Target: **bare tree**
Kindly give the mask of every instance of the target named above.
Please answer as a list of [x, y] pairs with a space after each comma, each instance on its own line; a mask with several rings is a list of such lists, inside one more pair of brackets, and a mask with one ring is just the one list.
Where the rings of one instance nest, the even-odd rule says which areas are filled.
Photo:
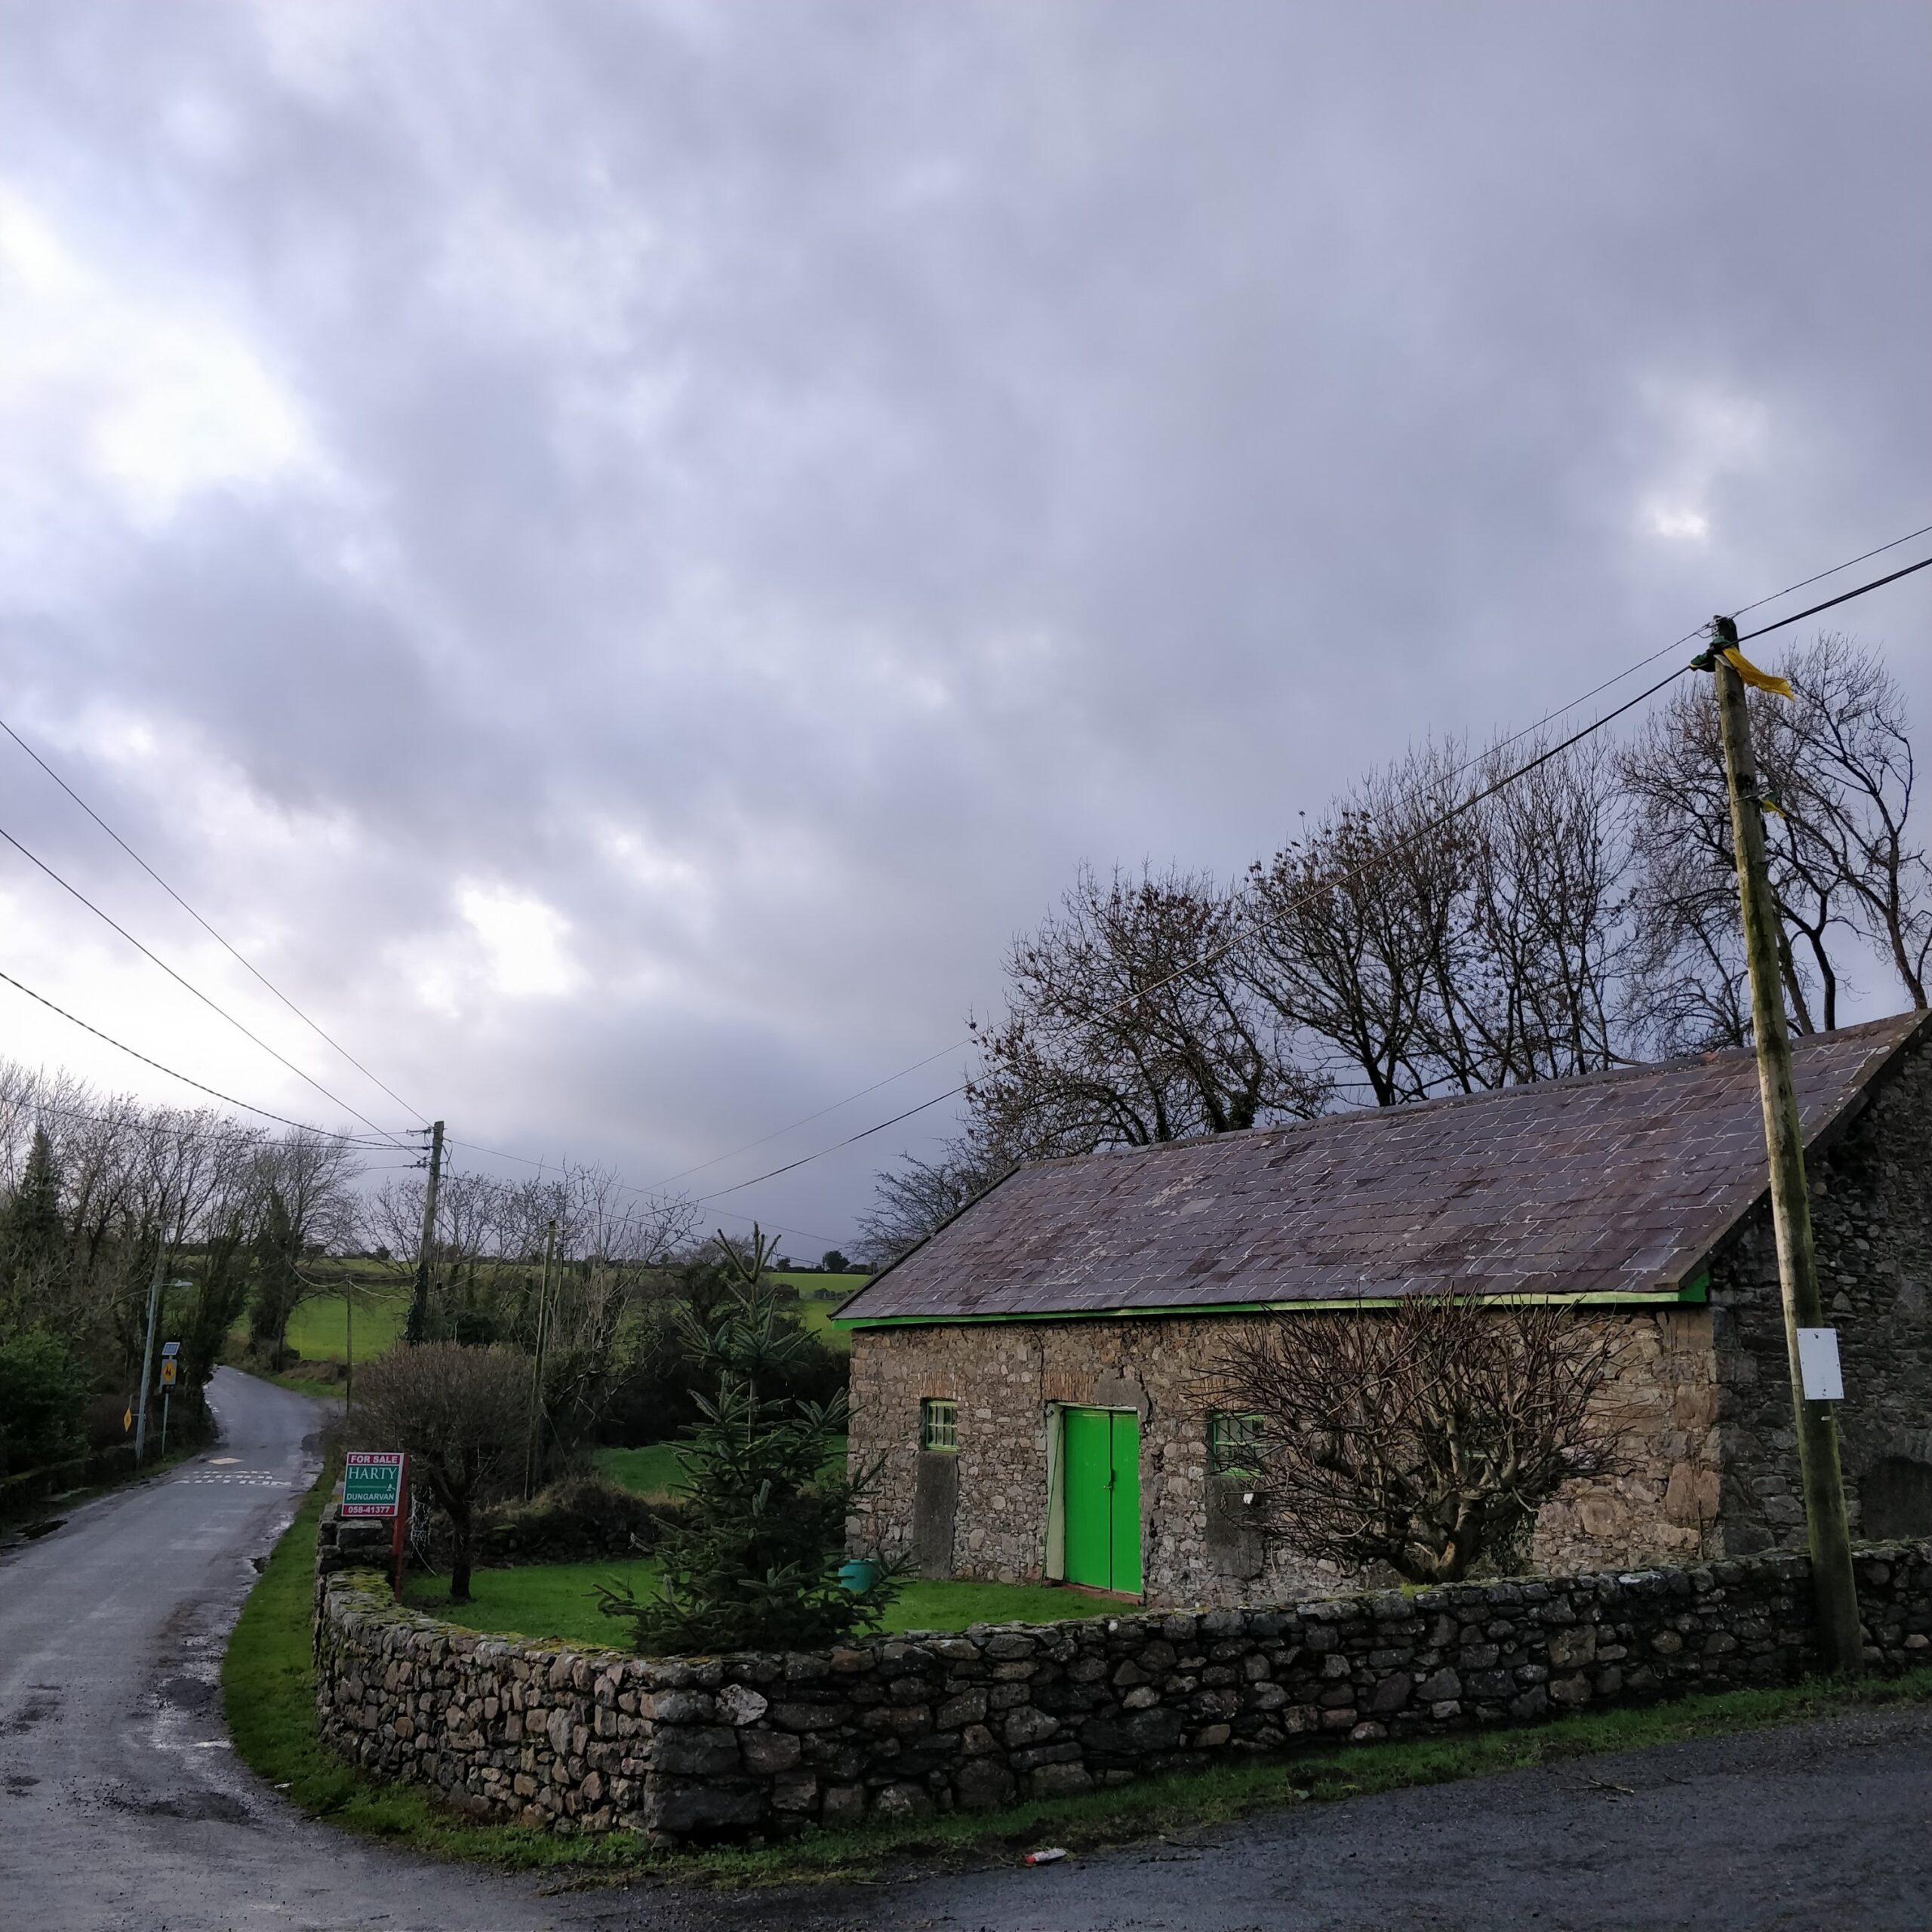
[[1284, 1036], [1380, 1105], [1602, 1069], [1623, 1057], [1620, 1015], [1628, 937], [1623, 918], [1627, 841], [1614, 765], [1599, 751], [1577, 747], [1542, 759], [1539, 742], [1498, 748], [1475, 760], [1453, 740], [1424, 746], [1369, 777], [1250, 877], [1247, 905], [1252, 937], [1240, 956], [1254, 992], [1278, 1017]]
[[[1859, 938], [1872, 943], [1915, 1008], [1926, 1004], [1927, 961], [1932, 951], [1932, 869], [1910, 826], [1915, 772], [1901, 694], [1877, 659], [1840, 635], [1826, 635], [1782, 661], [1795, 700], [1750, 692], [1752, 734], [1767, 795], [1777, 809], [1767, 815], [1767, 854], [1780, 917], [1780, 958], [1792, 1026], [1806, 1032], [1835, 1027]], [[1715, 709], [1709, 690], [1702, 685], [1680, 691], [1623, 755], [1622, 776], [1640, 817], [1635, 921], [1645, 964], [1644, 994], [1661, 1018], [1665, 1044], [1697, 1044], [1701, 1022], [1715, 1043], [1743, 1040], [1727, 1020], [1746, 1012], [1728, 808]]]
[[976, 1134], [985, 1144], [1032, 1156], [1155, 1143], [1318, 1112], [1327, 1091], [1281, 1051], [1272, 1014], [1254, 998], [1232, 959], [1241, 938], [1238, 908], [1206, 877], [1175, 872], [1133, 878], [1116, 873], [1106, 886], [1084, 868], [1056, 915], [1014, 946], [1008, 961], [1008, 1001], [1002, 1022], [974, 1028], [982, 1066], [968, 1089]]
[[857, 1247], [875, 1272], [901, 1258], [1008, 1175], [1017, 1163], [968, 1134], [946, 1147], [936, 1160], [905, 1155], [897, 1167], [877, 1174], [875, 1204], [860, 1222]]
[[1851, 920], [1887, 958], [1915, 1009], [1927, 1007], [1927, 961], [1932, 948], [1932, 867], [1909, 827], [1915, 772], [1902, 693], [1877, 657], [1840, 634], [1826, 634], [1788, 660], [1784, 670], [1798, 696], [1795, 705], [1778, 708], [1770, 766], [1793, 845], [1840, 880], [1851, 902]]
[[[1466, 888], [1469, 853], [1460, 829], [1426, 837], [1423, 828], [1439, 813], [1431, 771], [1418, 774], [1414, 760], [1401, 770], [1376, 774], [1251, 875], [1248, 893], [1254, 931], [1239, 958], [1252, 987], [1296, 1041], [1329, 1063], [1344, 1080], [1359, 1079], [1377, 1105], [1423, 1097], [1432, 1078], [1427, 1006], [1450, 951], [1455, 903]], [[1430, 766], [1447, 755], [1428, 753]]]
[[530, 1381], [528, 1359], [512, 1350], [432, 1341], [392, 1351], [371, 1364], [360, 1375], [357, 1406], [359, 1435], [373, 1447], [406, 1451], [416, 1478], [424, 1482], [451, 1524], [452, 1535], [451, 1601], [470, 1601], [475, 1513], [479, 1508], [510, 1493], [520, 1481], [528, 1427]]
[[1563, 1308], [1491, 1306], [1454, 1296], [1416, 1297], [1386, 1312], [1287, 1315], [1237, 1329], [1209, 1378], [1209, 1396], [1219, 1408], [1258, 1419], [1252, 1452], [1266, 1528], [1302, 1553], [1355, 1571], [1379, 1562], [1419, 1584], [1456, 1581], [1480, 1561], [1511, 1553], [1542, 1506], [1567, 1481], [1616, 1469], [1625, 1420], [1604, 1398], [1623, 1346], [1614, 1328], [1586, 1324]]

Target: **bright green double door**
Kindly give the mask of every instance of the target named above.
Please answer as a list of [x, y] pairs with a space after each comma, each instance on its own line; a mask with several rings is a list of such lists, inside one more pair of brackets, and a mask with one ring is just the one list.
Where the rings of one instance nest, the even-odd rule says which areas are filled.
[[1066, 1581], [1103, 1589], [1138, 1595], [1142, 1588], [1139, 1463], [1139, 1417], [1133, 1412], [1069, 1408], [1063, 1411], [1063, 1472], [1065, 1503], [1063, 1552]]

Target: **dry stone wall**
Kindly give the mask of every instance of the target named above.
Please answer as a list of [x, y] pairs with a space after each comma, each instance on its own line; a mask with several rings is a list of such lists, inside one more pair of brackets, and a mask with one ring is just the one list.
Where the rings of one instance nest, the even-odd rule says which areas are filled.
[[[376, 1777], [415, 1783], [475, 1816], [565, 1833], [629, 1829], [669, 1843], [980, 1809], [1298, 1749], [1529, 1722], [1561, 1713], [1794, 1678], [1814, 1663], [1808, 1561], [1777, 1553], [1703, 1566], [1352, 1597], [1278, 1608], [1175, 1612], [878, 1639], [818, 1654], [654, 1660], [482, 1638], [396, 1607], [380, 1575], [355, 1568], [318, 1571], [315, 1632], [318, 1721], [324, 1741]], [[1932, 1545], [1872, 1549], [1857, 1563], [1870, 1667], [1890, 1671], [1932, 1661]]]

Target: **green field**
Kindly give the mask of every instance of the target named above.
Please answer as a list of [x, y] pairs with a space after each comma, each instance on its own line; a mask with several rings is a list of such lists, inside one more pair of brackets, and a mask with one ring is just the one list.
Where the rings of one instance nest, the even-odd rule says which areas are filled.
[[[349, 1315], [346, 1297], [339, 1293], [315, 1297], [301, 1303], [291, 1316], [288, 1333], [288, 1348], [300, 1360], [317, 1361], [345, 1361], [348, 1356]], [[354, 1321], [355, 1359], [365, 1362], [385, 1352], [401, 1337], [408, 1312], [411, 1290], [405, 1284], [393, 1288], [358, 1290], [355, 1297]]]
[[[666, 1442], [631, 1448], [606, 1447], [595, 1452], [595, 1463], [598, 1474], [608, 1482], [654, 1501], [668, 1501], [673, 1498], [680, 1474], [676, 1444]], [[832, 1466], [842, 1467], [847, 1454], [846, 1438], [838, 1437], [827, 1462]]]
[[774, 1274], [771, 1279], [796, 1288], [801, 1297], [795, 1312], [806, 1330], [836, 1350], [850, 1351], [850, 1332], [831, 1326], [831, 1318], [841, 1303], [862, 1287], [870, 1277], [858, 1273], [838, 1275], [786, 1272]]
[[[629, 1586], [641, 1599], [656, 1592], [657, 1566], [646, 1561], [605, 1564], [540, 1565], [476, 1571], [472, 1579], [472, 1603], [451, 1605], [446, 1580], [419, 1577], [408, 1585], [405, 1594], [409, 1604], [472, 1631], [629, 1650], [632, 1633], [626, 1622], [603, 1616], [596, 1606], [595, 1586], [605, 1583]], [[1052, 1586], [919, 1581], [907, 1583], [886, 1614], [886, 1631], [961, 1630], [975, 1623], [1044, 1623], [1104, 1615], [1110, 1606], [1089, 1595]]]
[[[375, 1277], [355, 1291], [354, 1315], [355, 1357], [366, 1361], [386, 1351], [401, 1336], [407, 1317], [411, 1292], [409, 1283], [395, 1280], [392, 1270], [353, 1262], [329, 1264], [333, 1270], [372, 1271]], [[287, 1343], [292, 1355], [306, 1362], [344, 1361], [348, 1357], [349, 1331], [347, 1299], [343, 1293], [318, 1294], [300, 1305], [290, 1319]], [[830, 1326], [830, 1317], [838, 1306], [869, 1278], [861, 1274], [783, 1273], [771, 1278], [797, 1290], [801, 1297], [793, 1312], [808, 1330], [835, 1349], [848, 1349], [849, 1335]], [[245, 1324], [237, 1324], [237, 1337], [246, 1336]]]
[[632, 1448], [606, 1447], [595, 1452], [595, 1462], [598, 1474], [609, 1483], [654, 1501], [669, 1500], [679, 1473], [674, 1444], [660, 1443]]

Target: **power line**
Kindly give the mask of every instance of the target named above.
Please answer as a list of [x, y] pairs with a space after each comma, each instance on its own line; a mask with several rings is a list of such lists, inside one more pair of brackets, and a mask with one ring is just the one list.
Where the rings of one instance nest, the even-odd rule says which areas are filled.
[[245, 1102], [165, 1065], [75, 1015], [11, 975], [0, 971], [0, 981], [11, 986], [63, 1018], [136, 1060], [226, 1104], [301, 1131], [358, 1146], [394, 1152], [392, 1144], [385, 1141], [368, 1142], [347, 1133], [320, 1128]]
[[[761, 1226], [796, 1235], [801, 1239], [826, 1242], [828, 1247], [834, 1244], [832, 1238], [819, 1232], [809, 1231], [747, 1215], [728, 1209], [720, 1209], [716, 1211], [752, 1226]], [[445, 1148], [460, 1147], [496, 1158], [540, 1168], [560, 1164], [460, 1141], [445, 1136]], [[620, 1226], [644, 1226], [647, 1217], [617, 1213], [608, 1215], [607, 1219]], [[644, 1195], [647, 1191], [617, 1180], [615, 1183], [622, 1191]], [[706, 1204], [701, 1201], [691, 1202], [693, 1206]], [[561, 1170], [567, 1175], [567, 1166]]]
[[653, 1186], [661, 1187], [752, 1150], [823, 1116], [926, 1066], [933, 1061], [973, 1044], [970, 1037], [940, 1049], [887, 1077], [754, 1140], [665, 1178]]
[[1740, 644], [1790, 625], [1864, 595], [1932, 565], [1932, 558], [1928, 558], [1801, 611], [1740, 635]]
[[[1638, 660], [1577, 698], [1546, 714], [1531, 724], [1510, 736], [1487, 746], [1478, 756], [1467, 761], [1444, 777], [1444, 785], [1450, 784], [1502, 750], [1539, 731], [1557, 718], [1562, 716], [1669, 654], [1703, 635], [1703, 626]], [[1611, 712], [1588, 728], [1534, 759], [1508, 778], [1454, 808], [1451, 812], [1435, 820], [1411, 836], [1417, 838], [1429, 835], [1449, 822], [1452, 817], [1495, 795], [1504, 784], [1512, 783], [1666, 687], [1681, 673], [1674, 671], [1671, 675]], [[962, 1084], [890, 1120], [866, 1130], [816, 1154], [811, 1155], [711, 1195], [700, 1197], [700, 1201], [715, 1200], [721, 1194], [733, 1192], [789, 1172], [866, 1138], [918, 1112], [921, 1112], [965, 1091], [969, 1082]], [[1734, 615], [1740, 615], [1820, 580], [1919, 537], [1932, 533], [1932, 525], [1927, 525], [1798, 581], [1743, 608]], [[893, 1076], [820, 1111], [819, 1114], [807, 1117], [807, 1121], [798, 1121], [737, 1150], [684, 1172], [687, 1174], [701, 1171], [703, 1166], [713, 1165], [779, 1136], [825, 1114], [884, 1085], [888, 1084], [936, 1059], [972, 1043], [968, 1040], [947, 1048]], [[1780, 628], [1863, 594], [1932, 565], [1932, 558], [1928, 558], [1817, 605], [1747, 635], [1755, 637], [1767, 631]], [[1158, 991], [1189, 971], [1198, 970], [1198, 965], [1211, 964], [1228, 952], [1238, 940], [1232, 938], [1223, 946], [1210, 953], [1195, 966], [1183, 969], [1138, 990], [1130, 998], [1135, 999], [1143, 998], [1149, 993]], [[1344, 875], [1339, 879], [1330, 881], [1331, 885], [1344, 882], [1351, 875]], [[1380, 863], [1380, 859], [1368, 863]]]
[[401, 1143], [251, 1030], [248, 1027], [164, 960], [12, 834], [0, 826], [0, 837], [165, 973], [248, 1039], [337, 1106], [361, 1121], [379, 1137]]
[[134, 863], [257, 980], [329, 1046], [406, 1112], [424, 1121], [428, 1117], [404, 1100], [343, 1047], [242, 953], [145, 860], [4, 718], [0, 718], [0, 728]]
[[[1404, 843], [1412, 843], [1441, 829], [1443, 827], [1583, 740], [1587, 738], [1637, 706], [1645, 702], [1682, 675], [1681, 668], [1641, 694], [1626, 701], [1582, 730], [1539, 753], [1518, 768], [1440, 814], [1413, 832]], [[890, 1128], [960, 1094], [966, 1091], [970, 1083], [963, 1082], [945, 1092], [845, 1138], [830, 1146], [728, 1188], [715, 1191], [713, 1194], [698, 1198], [698, 1204], [707, 1204], [734, 1193], [795, 1171], [887, 1130]], [[1611, 678], [1556, 710], [1545, 714], [1542, 718], [1512, 735], [1488, 746], [1477, 758], [1468, 761], [1447, 776], [1443, 782], [1448, 784], [1494, 756], [1500, 751], [1541, 729], [1553, 719], [1576, 709], [1579, 706], [1663, 657], [1672, 651], [1693, 640], [1692, 639], [1700, 634], [1695, 630], [1626, 668]], [[775, 1131], [757, 1140], [669, 1177], [657, 1185], [660, 1187], [685, 1176], [709, 1168], [795, 1130], [879, 1089], [943, 1057], [946, 1054], [958, 1051], [972, 1042], [969, 1039], [953, 1044], [868, 1087]], [[60, 884], [163, 969], [222, 1014], [256, 1043], [272, 1054], [339, 1106], [346, 1104], [265, 1044], [135, 940], [131, 935], [5, 831], [0, 828], [0, 838], [5, 838], [42, 870]], [[158, 1069], [229, 1103], [263, 1115], [264, 1117], [277, 1120], [283, 1124], [297, 1126], [302, 1124], [288, 1121], [285, 1118], [253, 1106], [248, 1103], [232, 1100], [230, 1097], [189, 1077], [177, 1073], [100, 1032], [87, 1023], [66, 1013], [53, 1003], [4, 974], [0, 977], [74, 1023]], [[199, 915], [167, 885], [165, 881], [160, 879], [158, 875], [1, 718], [0, 730], [5, 730], [103, 828], [232, 953], [235, 952]], [[1851, 600], [1927, 567], [1932, 567], [1932, 558], [1920, 561], [1740, 637], [1740, 642], [1766, 634], [1767, 632], [1802, 620], [1803, 619]], [[1743, 611], [1752, 610], [1793, 591], [1882, 552], [1916, 537], [1932, 532], [1931, 525], [1788, 586], [1784, 589], [1743, 608], [1738, 614], [1742, 614]], [[1211, 949], [1202, 959], [1139, 989], [1118, 1003], [1121, 1007], [1143, 998], [1186, 976], [1189, 972], [1198, 971], [1201, 965], [1213, 964], [1218, 958], [1224, 957], [1239, 940], [1241, 934], [1237, 932], [1220, 946]], [[544, 1163], [537, 1160], [532, 1160], [530, 1157], [510, 1153], [504, 1150], [489, 1149], [475, 1144], [451, 1141], [451, 1145], [466, 1146], [470, 1151], [475, 1151], [496, 1158], [500, 1158], [535, 1167], [541, 1171]], [[1352, 870], [1325, 882], [1322, 890], [1332, 890], [1337, 884], [1348, 882], [1352, 878], [1386, 861], [1392, 854], [1387, 853], [1378, 854]], [[248, 968], [330, 1044], [334, 1047], [337, 1044], [316, 1025], [308, 1019], [300, 1011], [251, 966]], [[392, 1097], [398, 1100], [398, 1105], [408, 1105], [340, 1047], [336, 1048]], [[814, 1240], [825, 1238], [825, 1237], [796, 1229], [784, 1228], [780, 1224], [772, 1223], [781, 1231], [794, 1233], [804, 1238]], [[648, 1195], [652, 1190], [638, 1187], [620, 1180], [615, 1183], [625, 1191], [638, 1195]], [[352, 1108], [346, 1109], [380, 1136], [386, 1132]], [[629, 1223], [638, 1217], [614, 1217], [621, 1223]], [[237, 952], [235, 955], [245, 965], [250, 964]], [[349, 1140], [352, 1137], [343, 1135], [334, 1137]], [[393, 1144], [393, 1137], [392, 1137], [392, 1144]]]
[[[1586, 727], [1543, 750], [1519, 767], [1418, 827], [1394, 849], [1398, 851], [1430, 836], [1674, 683], [1690, 666], [1681, 666]], [[970, 1081], [828, 1147], [712, 1195], [699, 1198], [700, 1204], [790, 1172], [841, 1150], [966, 1091]], [[1195, 961], [1135, 990], [1115, 1004], [1116, 1013], [1226, 955], [1244, 936], [1238, 931]], [[1330, 891], [1388, 862], [1394, 851], [1386, 851], [1326, 881], [1307, 897]]]
[[1734, 620], [1789, 594], [1895, 548], [1918, 537], [1932, 534], [1931, 524], [1806, 578], [1730, 613]]
[[[1701, 625], [1691, 632], [1630, 664], [1607, 679], [1564, 704], [1546, 712], [1531, 724], [1510, 736], [1486, 746], [1483, 752], [1446, 776], [1444, 783], [1451, 783], [1499, 752], [1521, 741], [1558, 718], [1562, 717], [1679, 648], [1696, 640], [1704, 633]], [[669, 1177], [657, 1185], [662, 1186], [720, 1164], [791, 1132], [885, 1086], [889, 1085], [950, 1053], [969, 1048], [974, 1042], [969, 1038], [957, 1041], [893, 1074], [811, 1114], [749, 1143]], [[1932, 533], [1932, 525], [1929, 525], [1798, 581], [1741, 608], [1734, 616], [1740, 616], [1800, 589], [1920, 537]], [[911, 1111], [916, 1113], [964, 1091], [962, 1084]], [[854, 1140], [865, 1138], [894, 1122], [888, 1122], [851, 1137]], [[782, 1174], [790, 1171], [789, 1166], [774, 1170], [772, 1174]], [[716, 1199], [717, 1194], [700, 1198], [703, 1200]], [[1815, 611], [1798, 614], [1800, 618], [1805, 615], [1815, 614]], [[1863, 594], [1858, 591], [1846, 594], [1847, 597]], [[756, 1184], [755, 1181], [738, 1184], [741, 1186]], [[1144, 990], [1158, 990], [1158, 984]], [[839, 1143], [840, 1146], [852, 1144], [850, 1140]], [[1824, 609], [1829, 605], [1820, 605], [1814, 609]], [[736, 1192], [736, 1187], [720, 1192]], [[1894, 580], [1888, 578], [1878, 580], [1881, 583]], [[1620, 712], [1611, 714], [1611, 717], [1621, 715]], [[1789, 623], [1798, 619], [1784, 620]], [[833, 1149], [824, 1150], [828, 1152], [838, 1150]], [[1832, 601], [1847, 601], [1842, 598]], [[1866, 589], [1877, 587], [1868, 585]]]
[[711, 1195], [699, 1197], [697, 1204], [705, 1204], [743, 1189], [790, 1172], [869, 1137], [965, 1091], [968, 1083], [962, 1083], [956, 1087], [823, 1149]]

